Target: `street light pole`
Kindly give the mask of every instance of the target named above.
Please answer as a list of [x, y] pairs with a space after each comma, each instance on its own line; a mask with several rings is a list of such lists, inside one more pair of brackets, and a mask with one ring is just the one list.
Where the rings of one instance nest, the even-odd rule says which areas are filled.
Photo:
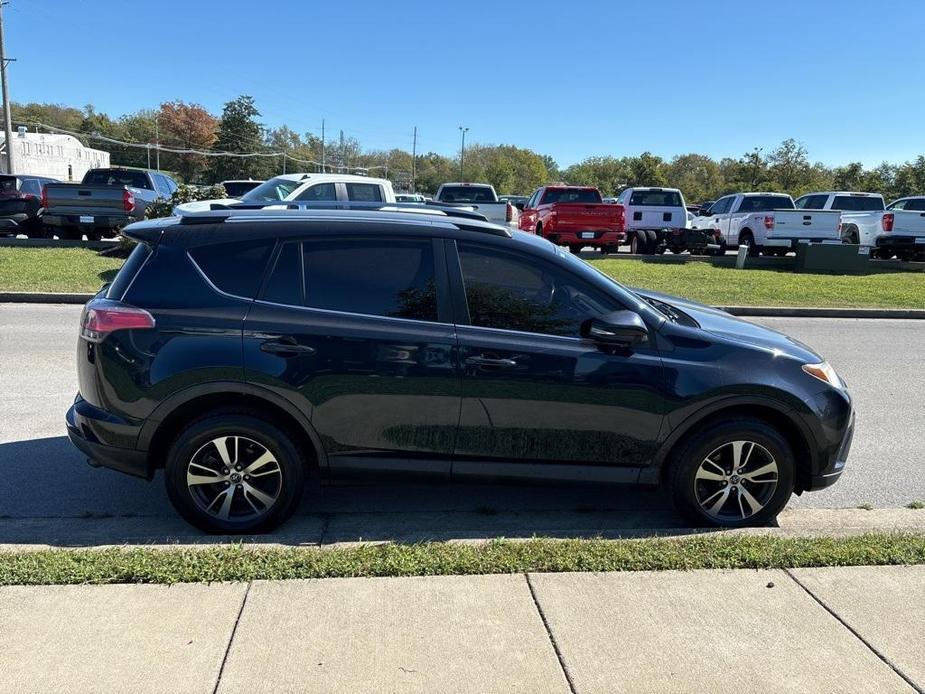
[[2, 91], [4, 127], [5, 133], [6, 155], [6, 174], [14, 174], [13, 153], [13, 148], [10, 105], [8, 92], [7, 65], [10, 59], [6, 59], [4, 41], [2, 11], [3, 2], [0, 2], [0, 81], [2, 81]]
[[459, 126], [462, 136], [461, 152], [460, 157], [460, 181], [464, 183], [464, 167], [465, 145], [465, 141], [466, 133], [470, 129], [467, 127]]

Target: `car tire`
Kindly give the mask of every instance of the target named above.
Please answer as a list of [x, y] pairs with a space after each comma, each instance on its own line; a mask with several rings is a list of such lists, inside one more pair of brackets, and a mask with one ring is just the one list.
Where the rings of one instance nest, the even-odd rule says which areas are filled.
[[75, 226], [62, 226], [58, 228], [58, 235], [60, 240], [81, 240], [83, 235], [79, 227]]
[[633, 233], [630, 239], [630, 253], [633, 255], [640, 255], [644, 253], [644, 249], [647, 245], [646, 239], [641, 238], [641, 233]]
[[763, 526], [774, 520], [787, 503], [793, 491], [795, 476], [795, 457], [787, 440], [775, 427], [760, 419], [742, 417], [704, 428], [687, 438], [673, 454], [667, 473], [667, 484], [676, 510], [694, 525], [730, 527]]
[[[288, 519], [299, 504], [305, 484], [305, 467], [302, 454], [294, 437], [275, 423], [247, 411], [215, 411], [189, 424], [175, 439], [169, 449], [165, 464], [165, 481], [170, 501], [181, 516], [195, 527], [210, 533], [233, 534], [266, 532]], [[252, 469], [248, 476], [248, 467], [265, 460]], [[214, 477], [216, 482], [206, 481]]]
[[857, 227], [853, 226], [848, 226], [842, 235], [842, 243], [847, 244], [852, 244], [859, 245], [859, 236]]
[[582, 247], [583, 246], [571, 245], [569, 246], [569, 250], [572, 254], [577, 255], [579, 255], [581, 251]]
[[751, 231], [745, 231], [741, 232], [739, 239], [739, 245], [748, 245], [748, 257], [758, 257], [761, 251], [760, 247], [756, 245], [754, 237]]

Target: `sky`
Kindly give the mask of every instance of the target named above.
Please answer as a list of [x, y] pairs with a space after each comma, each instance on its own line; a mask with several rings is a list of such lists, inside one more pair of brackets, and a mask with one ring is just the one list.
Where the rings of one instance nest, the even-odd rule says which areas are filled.
[[467, 143], [512, 144], [552, 156], [563, 167], [594, 155], [630, 156], [649, 151], [666, 158], [688, 152], [737, 157], [758, 146], [768, 152], [787, 137], [803, 143], [812, 160], [828, 164], [901, 162], [925, 153], [924, 1], [780, 0], [773, 2], [703, 0], [530, 2], [434, 0], [423, 2], [198, 0], [143, 2], [120, 0], [13, 0], [3, 9], [6, 37], [11, 101], [53, 102], [80, 107], [88, 103], [114, 116], [177, 99], [199, 103], [218, 115], [224, 102], [246, 93], [255, 97], [263, 124], [319, 134], [323, 118], [328, 136], [356, 137], [365, 149], [411, 148], [413, 127], [418, 129], [418, 152], [459, 153], [461, 125], [469, 128]]

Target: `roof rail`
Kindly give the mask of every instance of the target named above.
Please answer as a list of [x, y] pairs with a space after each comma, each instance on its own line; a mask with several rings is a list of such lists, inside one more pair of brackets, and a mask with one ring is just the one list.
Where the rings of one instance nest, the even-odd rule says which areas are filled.
[[[417, 203], [401, 203], [342, 201], [270, 201], [257, 203], [246, 202], [236, 203], [211, 203], [208, 210], [196, 211], [179, 211], [182, 223], [203, 223], [221, 221], [238, 212], [257, 211], [281, 211], [345, 210], [397, 212], [467, 219], [477, 221], [488, 221], [485, 215], [466, 208], [445, 203], [436, 203], [424, 205]], [[218, 212], [232, 213], [222, 215]]]

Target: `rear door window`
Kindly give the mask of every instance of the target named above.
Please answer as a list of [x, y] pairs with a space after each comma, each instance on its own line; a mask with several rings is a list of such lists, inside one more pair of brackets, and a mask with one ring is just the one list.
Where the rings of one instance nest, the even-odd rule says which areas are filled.
[[904, 209], [911, 211], [925, 211], [925, 199], [913, 199], [907, 201]]
[[390, 237], [381, 239], [358, 239], [308, 240], [303, 242], [303, 261], [305, 284], [305, 305], [314, 308], [361, 314], [428, 321], [437, 321], [437, 291], [432, 243], [430, 239], [398, 239]]
[[237, 242], [223, 243], [191, 249], [189, 253], [197, 265], [215, 287], [228, 294], [249, 299], [255, 297], [274, 243], [273, 239], [262, 239]]
[[261, 300], [279, 304], [299, 306], [304, 304], [301, 244], [297, 242], [283, 244], [267, 283], [261, 295]]
[[345, 183], [348, 200], [362, 202], [380, 202], [383, 200], [381, 192], [381, 187], [377, 184], [355, 183]]

